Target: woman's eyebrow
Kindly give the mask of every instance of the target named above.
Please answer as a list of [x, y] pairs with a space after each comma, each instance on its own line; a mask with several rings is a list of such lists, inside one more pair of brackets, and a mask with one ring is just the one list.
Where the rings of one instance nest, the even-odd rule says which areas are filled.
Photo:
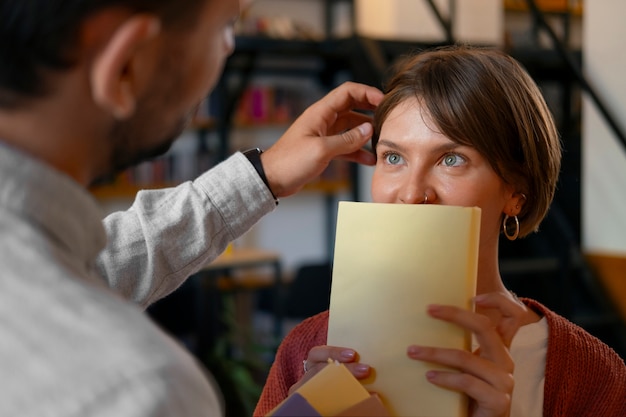
[[433, 149], [436, 153], [444, 153], [452, 151], [464, 146], [466, 146], [452, 141], [448, 142], [450, 143], [445, 143], [438, 146]]
[[383, 145], [384, 146], [398, 151], [402, 151], [406, 149], [405, 147], [398, 144], [397, 143], [387, 139], [380, 139], [377, 144], [377, 146]]
[[[446, 141], [448, 142], [439, 145], [431, 149], [431, 152], [436, 153], [444, 153], [452, 151], [461, 147], [467, 146], [451, 141]], [[379, 139], [377, 146], [381, 145], [400, 152], [406, 151], [411, 146], [404, 146], [393, 141], [386, 139]]]

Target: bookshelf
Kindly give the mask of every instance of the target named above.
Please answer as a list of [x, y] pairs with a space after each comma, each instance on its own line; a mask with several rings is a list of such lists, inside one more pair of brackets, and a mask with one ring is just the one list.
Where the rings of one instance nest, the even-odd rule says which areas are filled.
[[[548, 13], [569, 13], [578, 16], [582, 16], [583, 12], [583, 0], [536, 0], [537, 7], [542, 11]], [[503, 0], [505, 10], [511, 11], [529, 12], [527, 0]]]

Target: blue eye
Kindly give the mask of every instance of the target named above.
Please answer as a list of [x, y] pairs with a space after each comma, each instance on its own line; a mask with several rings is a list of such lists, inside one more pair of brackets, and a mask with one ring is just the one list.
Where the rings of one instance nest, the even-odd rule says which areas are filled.
[[384, 155], [386, 162], [390, 164], [391, 165], [396, 165], [402, 162], [402, 160], [401, 156], [395, 153], [393, 153], [389, 152], [391, 153], [387, 153]]
[[452, 167], [460, 165], [464, 163], [465, 159], [461, 156], [457, 154], [449, 154], [444, 157], [442, 162], [445, 166]]

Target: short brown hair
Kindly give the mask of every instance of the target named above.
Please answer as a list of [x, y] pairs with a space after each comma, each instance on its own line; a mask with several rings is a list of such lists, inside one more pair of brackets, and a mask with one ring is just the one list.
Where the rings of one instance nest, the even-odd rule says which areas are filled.
[[516, 60], [499, 50], [464, 46], [454, 46], [430, 50], [407, 57], [398, 62], [394, 68], [392, 77], [385, 88], [385, 98], [375, 112], [375, 129], [372, 144], [375, 150], [382, 125], [392, 110], [407, 99], [416, 98], [427, 108], [433, 121], [443, 134], [453, 141], [473, 147], [484, 156], [498, 175], [507, 183], [515, 186], [518, 192], [524, 193], [527, 199], [520, 214], [520, 236], [524, 236], [536, 230], [546, 214], [553, 199], [560, 170], [561, 148], [559, 137], [551, 114], [538, 87], [528, 74]]

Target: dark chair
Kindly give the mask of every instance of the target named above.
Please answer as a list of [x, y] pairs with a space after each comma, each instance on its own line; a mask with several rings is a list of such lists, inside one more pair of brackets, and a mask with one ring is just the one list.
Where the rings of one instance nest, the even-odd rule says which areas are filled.
[[329, 262], [304, 264], [297, 269], [293, 281], [286, 287], [284, 302], [284, 316], [288, 318], [307, 318], [328, 309], [330, 300], [331, 279], [332, 275], [332, 268]]

